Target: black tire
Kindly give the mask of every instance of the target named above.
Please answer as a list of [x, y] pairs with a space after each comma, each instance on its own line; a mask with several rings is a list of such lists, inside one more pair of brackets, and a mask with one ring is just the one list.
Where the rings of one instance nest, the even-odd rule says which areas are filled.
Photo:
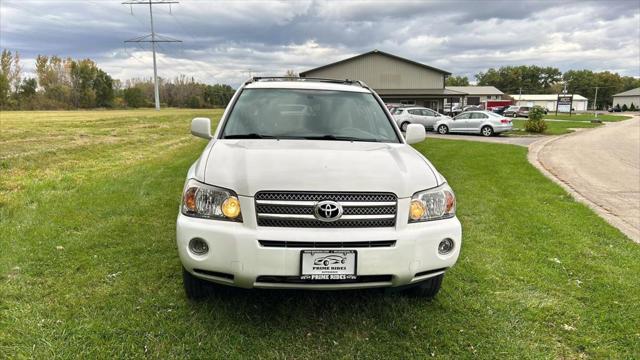
[[486, 137], [489, 137], [494, 135], [494, 133], [493, 129], [489, 126], [485, 126], [481, 128], [481, 134]]
[[402, 132], [406, 132], [407, 128], [410, 123], [411, 122], [406, 121], [402, 123], [401, 122], [400, 128]]
[[442, 135], [448, 134], [449, 132], [449, 130], [447, 126], [445, 125], [440, 125], [438, 128], [438, 133]]
[[183, 286], [188, 299], [194, 300], [198, 300], [206, 298], [210, 293], [211, 284], [204, 280], [198, 278], [189, 273], [186, 269], [183, 268]]
[[328, 266], [329, 265], [329, 261], [328, 260], [324, 260], [323, 264], [324, 266]]
[[440, 275], [430, 278], [406, 290], [406, 293], [412, 296], [421, 297], [425, 298], [430, 299], [434, 298], [438, 293], [441, 287], [444, 278], [444, 274], [440, 274]]

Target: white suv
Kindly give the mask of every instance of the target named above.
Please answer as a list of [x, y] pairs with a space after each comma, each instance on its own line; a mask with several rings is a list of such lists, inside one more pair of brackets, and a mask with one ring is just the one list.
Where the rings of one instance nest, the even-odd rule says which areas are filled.
[[461, 225], [455, 215], [456, 206], [455, 195], [444, 178], [426, 158], [408, 144], [424, 140], [425, 131], [422, 125], [409, 125], [404, 138], [378, 95], [361, 82], [314, 79], [253, 78], [238, 89], [224, 113], [215, 133], [211, 136], [210, 119], [193, 118], [191, 133], [210, 140], [200, 157], [189, 169], [177, 222], [177, 245], [183, 268], [184, 287], [189, 298], [199, 298], [208, 294], [215, 283], [247, 288], [343, 289], [382, 287], [395, 287], [433, 298], [439, 290], [445, 271], [456, 263], [461, 246]]

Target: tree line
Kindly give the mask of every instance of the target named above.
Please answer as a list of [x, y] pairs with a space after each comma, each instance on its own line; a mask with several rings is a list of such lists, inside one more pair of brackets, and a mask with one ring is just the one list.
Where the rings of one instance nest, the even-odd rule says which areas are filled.
[[[11, 110], [87, 109], [94, 108], [133, 108], [153, 106], [154, 98], [153, 79], [132, 79], [125, 82], [115, 79], [98, 67], [92, 59], [76, 59], [37, 55], [35, 67], [36, 77], [23, 77], [20, 55], [5, 49], [0, 55], [0, 109]], [[182, 75], [170, 80], [159, 78], [159, 90], [163, 106], [193, 108], [225, 107], [233, 96], [234, 90], [231, 86], [224, 84], [209, 85], [198, 82], [194, 78]]]
[[[506, 94], [557, 94], [562, 92], [565, 86], [569, 94], [578, 94], [587, 98], [590, 104], [594, 104], [596, 87], [598, 88], [597, 108], [602, 109], [612, 104], [612, 95], [621, 92], [640, 87], [640, 79], [629, 76], [621, 76], [617, 73], [613, 73], [608, 71], [596, 72], [589, 70], [570, 70], [563, 73], [556, 67], [523, 66], [507, 66], [489, 69], [485, 72], [481, 72], [475, 75], [477, 85], [484, 86], [494, 86]], [[447, 86], [469, 86], [469, 79], [465, 76], [449, 76], [446, 83]]]

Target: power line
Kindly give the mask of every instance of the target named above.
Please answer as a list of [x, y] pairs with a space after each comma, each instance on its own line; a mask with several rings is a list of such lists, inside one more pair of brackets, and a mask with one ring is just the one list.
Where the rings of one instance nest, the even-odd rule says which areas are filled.
[[178, 1], [166, 0], [134, 0], [121, 3], [130, 6], [132, 15], [133, 13], [133, 5], [148, 5], [149, 7], [150, 20], [151, 34], [141, 36], [125, 41], [125, 43], [151, 43], [152, 47], [153, 59], [154, 81], [155, 105], [156, 110], [160, 110], [159, 88], [157, 72], [156, 49], [156, 44], [164, 42], [167, 43], [179, 43], [183, 41], [160, 35], [155, 33], [153, 17], [153, 5], [169, 5], [171, 12], [171, 4], [178, 4]]

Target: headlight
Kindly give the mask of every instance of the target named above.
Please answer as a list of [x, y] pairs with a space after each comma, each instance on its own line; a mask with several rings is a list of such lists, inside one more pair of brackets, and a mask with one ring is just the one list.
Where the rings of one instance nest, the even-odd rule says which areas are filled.
[[412, 197], [409, 214], [409, 223], [428, 221], [449, 218], [455, 216], [456, 204], [455, 196], [451, 188], [446, 183], [436, 188], [415, 193]]
[[192, 217], [225, 220], [242, 222], [240, 204], [237, 196], [233, 191], [209, 185], [190, 179], [188, 181], [183, 194], [181, 210], [184, 215]]

